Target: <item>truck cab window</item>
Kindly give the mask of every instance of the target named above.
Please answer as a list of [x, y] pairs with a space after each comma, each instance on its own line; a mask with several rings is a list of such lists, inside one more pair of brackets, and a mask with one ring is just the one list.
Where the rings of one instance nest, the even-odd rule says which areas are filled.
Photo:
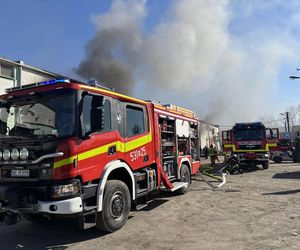
[[111, 130], [111, 110], [110, 101], [102, 96], [84, 95], [82, 102], [82, 110], [80, 118], [81, 122], [81, 128], [83, 137], [96, 132], [106, 132]]
[[137, 135], [142, 134], [145, 132], [145, 128], [144, 113], [143, 109], [141, 108], [131, 106], [127, 106], [126, 109], [126, 137], [129, 137]]

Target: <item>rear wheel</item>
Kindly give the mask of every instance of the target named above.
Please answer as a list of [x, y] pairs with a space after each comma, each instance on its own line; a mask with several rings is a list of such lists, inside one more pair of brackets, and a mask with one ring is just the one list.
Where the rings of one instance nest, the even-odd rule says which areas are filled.
[[187, 183], [187, 187], [183, 187], [177, 190], [177, 193], [180, 194], [184, 194], [188, 192], [191, 180], [191, 175], [189, 169], [189, 168], [186, 164], [182, 164], [180, 172], [180, 181], [183, 182]]
[[131, 206], [131, 198], [129, 190], [125, 183], [121, 181], [117, 180], [108, 180], [105, 186], [103, 201], [102, 211], [97, 216], [96, 228], [102, 231], [109, 232], [113, 232], [123, 227], [127, 220], [130, 212]]
[[269, 165], [269, 164], [268, 160], [266, 163], [265, 161], [262, 165], [263, 169], [268, 169]]
[[299, 152], [295, 153], [293, 155], [293, 160], [295, 163], [299, 163], [300, 161], [300, 156]]
[[274, 160], [275, 163], [281, 163], [282, 162], [282, 158], [280, 157], [275, 157]]

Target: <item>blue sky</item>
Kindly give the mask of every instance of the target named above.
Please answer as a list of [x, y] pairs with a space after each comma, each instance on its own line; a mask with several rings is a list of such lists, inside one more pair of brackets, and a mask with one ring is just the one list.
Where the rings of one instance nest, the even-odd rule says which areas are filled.
[[[91, 39], [95, 32], [95, 26], [91, 21], [91, 16], [106, 12], [110, 8], [112, 1], [104, 0], [94, 0], [82, 1], [78, 0], [48, 1], [31, 0], [21, 1], [15, 0], [9, 1], [1, 0], [0, 2], [2, 11], [0, 17], [1, 28], [0, 55], [17, 60], [22, 60], [29, 64], [57, 72], [68, 73], [73, 67], [77, 66], [84, 55], [84, 48], [86, 43]], [[171, 0], [154, 0], [149, 2], [149, 19], [147, 22], [147, 29], [151, 30], [154, 23], [158, 20], [162, 18], [163, 11], [168, 5]]]
[[[166, 103], [172, 102], [196, 110], [201, 117], [208, 116], [213, 122], [224, 123], [255, 119], [266, 115], [276, 117], [290, 106], [299, 106], [300, 81], [290, 81], [287, 76], [298, 73], [295, 68], [300, 66], [300, 14], [299, 1], [261, 0], [246, 1], [232, 0], [209, 1], [189, 0], [185, 1], [171, 0], [150, 0], [146, 1], [124, 0], [125, 4], [131, 1], [144, 7], [146, 11], [141, 20], [136, 21], [142, 23], [143, 29], [141, 37], [146, 41], [142, 42], [159, 51], [172, 53], [172, 57], [166, 61], [158, 54], [156, 58], [163, 66], [178, 59], [175, 55], [182, 56], [185, 68], [189, 64], [193, 70], [182, 72], [176, 72], [177, 65], [165, 69], [174, 73], [174, 78], [169, 78], [164, 75], [159, 77], [156, 66], [149, 62], [149, 56], [139, 52], [147, 63], [145, 67], [150, 69], [145, 75], [145, 80], [141, 75], [141, 70], [133, 73], [138, 76], [136, 81], [134, 95], [139, 98], [160, 100]], [[78, 1], [80, 0], [46, 1], [31, 0], [23, 1], [12, 0], [8, 1], [1, 0], [1, 9], [0, 20], [1, 26], [0, 55], [15, 60], [22, 60], [26, 63], [55, 72], [70, 75], [72, 71], [85, 57], [85, 47], [98, 30], [92, 17], [105, 15], [112, 12], [111, 5], [116, 1], [100, 0]], [[203, 39], [198, 47], [192, 42], [193, 50], [178, 43], [173, 50], [167, 44], [175, 38], [181, 39], [191, 27], [192, 34]], [[198, 15], [203, 15], [203, 19], [206, 23], [205, 27], [199, 26]], [[243, 107], [238, 108], [238, 115], [229, 113], [243, 102]], [[166, 82], [165, 88], [160, 88], [160, 84], [148, 83], [152, 81]], [[182, 89], [187, 88], [184, 92], [188, 98], [182, 98]], [[176, 26], [184, 29], [177, 33]], [[199, 66], [200, 74], [194, 73]], [[212, 40], [221, 38], [221, 42]], [[183, 83], [175, 81], [181, 78]], [[232, 62], [234, 69], [229, 68]], [[218, 109], [224, 110], [221, 115]], [[201, 59], [193, 59], [193, 55]]]

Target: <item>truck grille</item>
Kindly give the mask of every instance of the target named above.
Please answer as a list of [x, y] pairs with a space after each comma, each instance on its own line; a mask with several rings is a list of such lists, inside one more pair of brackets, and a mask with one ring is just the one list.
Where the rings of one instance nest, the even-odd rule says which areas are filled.
[[262, 145], [240, 145], [239, 148], [241, 150], [258, 150], [262, 148]]

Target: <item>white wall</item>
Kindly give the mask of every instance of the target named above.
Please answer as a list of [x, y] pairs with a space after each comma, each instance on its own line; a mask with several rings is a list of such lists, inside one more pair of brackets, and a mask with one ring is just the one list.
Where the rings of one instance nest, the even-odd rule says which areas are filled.
[[219, 127], [208, 124], [201, 122], [200, 125], [200, 140], [201, 148], [203, 148], [205, 146], [209, 147], [212, 144], [217, 147], [218, 150], [221, 150], [220, 136], [220, 132]]
[[21, 77], [21, 81], [22, 85], [30, 84], [31, 83], [40, 82], [57, 78], [54, 76], [48, 75], [41, 72], [38, 72], [27, 68], [23, 68], [22, 71]]
[[11, 79], [2, 78], [0, 75], [0, 95], [5, 94], [5, 89], [8, 88], [13, 87], [13, 80]]

